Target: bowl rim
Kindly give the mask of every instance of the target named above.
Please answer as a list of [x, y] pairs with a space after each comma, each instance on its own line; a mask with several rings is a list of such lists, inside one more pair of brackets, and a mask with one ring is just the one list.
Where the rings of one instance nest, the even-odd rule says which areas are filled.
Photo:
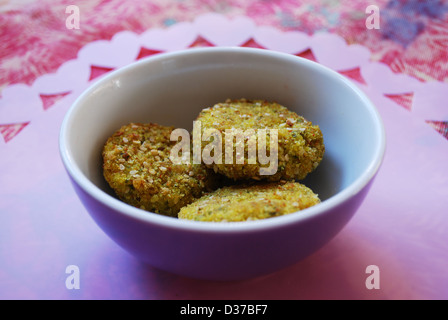
[[[215, 232], [225, 233], [259, 231], [281, 227], [311, 219], [332, 209], [344, 203], [361, 191], [374, 178], [382, 163], [386, 148], [386, 134], [382, 119], [376, 107], [362, 90], [343, 76], [330, 68], [316, 62], [290, 54], [267, 49], [238, 47], [205, 47], [203, 48], [192, 48], [163, 53], [138, 60], [105, 75], [92, 84], [79, 95], [72, 104], [65, 115], [60, 128], [59, 137], [59, 151], [61, 159], [66, 170], [74, 182], [90, 196], [103, 205], [127, 217], [141, 222], [184, 231]], [[233, 54], [240, 53], [269, 56], [275, 58], [284, 59], [296, 63], [300, 63], [324, 73], [349, 87], [360, 99], [368, 110], [373, 120], [376, 131], [375, 135], [379, 138], [374, 154], [365, 171], [345, 188], [329, 198], [314, 206], [301, 210], [299, 214], [289, 214], [272, 218], [252, 221], [232, 222], [210, 222], [183, 220], [146, 211], [127, 204], [103, 191], [98, 187], [83, 173], [74, 160], [67, 139], [69, 134], [68, 130], [71, 124], [73, 114], [89, 95], [110, 80], [139, 67], [145, 64], [155, 63], [160, 60], [168, 59], [186, 55], [217, 54]]]

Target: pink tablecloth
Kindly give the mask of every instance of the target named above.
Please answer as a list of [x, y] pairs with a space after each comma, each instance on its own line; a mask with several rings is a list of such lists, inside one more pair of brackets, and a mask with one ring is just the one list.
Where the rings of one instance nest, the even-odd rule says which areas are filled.
[[[0, 168], [0, 298], [39, 299], [400, 299], [448, 299], [448, 173], [446, 166], [448, 155], [447, 127], [448, 115], [448, 4], [441, 1], [377, 1], [380, 17], [380, 29], [368, 29], [366, 25], [368, 1], [310, 1], [305, 3], [289, 0], [266, 1], [101, 1], [76, 3], [80, 14], [79, 29], [67, 28], [67, 3], [60, 1], [3, 2], [0, 6]], [[296, 265], [268, 276], [241, 282], [219, 283], [187, 279], [156, 270], [135, 260], [104, 235], [89, 217], [71, 188], [58, 155], [57, 140], [60, 123], [71, 102], [89, 85], [104, 73], [151, 54], [205, 45], [212, 46], [253, 46], [295, 54], [317, 61], [351, 78], [376, 104], [386, 126], [388, 146], [384, 163], [368, 197], [352, 221], [336, 238], [318, 252]], [[368, 290], [366, 268], [374, 264], [380, 271], [380, 288]], [[68, 289], [66, 268], [75, 265], [80, 273], [80, 289]]]

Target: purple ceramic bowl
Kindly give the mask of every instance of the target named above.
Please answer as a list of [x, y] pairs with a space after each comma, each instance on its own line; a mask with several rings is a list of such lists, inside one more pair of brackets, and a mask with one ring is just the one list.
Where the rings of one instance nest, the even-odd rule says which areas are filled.
[[[385, 148], [385, 133], [379, 114], [366, 96], [352, 83], [337, 73], [321, 65], [292, 55], [260, 49], [244, 48], [202, 48], [162, 54], [139, 61], [107, 75], [96, 82], [78, 98], [68, 112], [61, 127], [60, 140], [61, 157], [77, 193], [92, 218], [105, 233], [124, 249], [143, 261], [157, 268], [188, 277], [215, 280], [240, 280], [268, 274], [296, 263], [325, 245], [346, 225], [362, 202], [381, 164]], [[221, 223], [187, 221], [151, 213], [128, 205], [114, 197], [102, 175], [101, 162], [101, 150], [107, 138], [122, 125], [132, 122], [152, 122], [190, 130], [200, 110], [230, 98], [241, 98], [275, 100], [320, 126], [324, 136], [326, 152], [321, 165], [305, 179], [304, 183], [318, 193], [322, 202], [315, 206], [289, 215], [256, 221]]]

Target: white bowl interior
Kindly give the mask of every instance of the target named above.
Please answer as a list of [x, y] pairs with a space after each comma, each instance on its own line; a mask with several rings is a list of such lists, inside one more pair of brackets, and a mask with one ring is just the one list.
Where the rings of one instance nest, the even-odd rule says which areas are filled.
[[351, 83], [338, 74], [315, 63], [293, 56], [260, 49], [226, 48], [190, 49], [185, 52], [165, 54], [146, 59], [112, 73], [94, 85], [76, 101], [66, 124], [65, 140], [71, 160], [89, 180], [104, 191], [110, 193], [101, 172], [101, 149], [107, 138], [121, 126], [130, 122], [152, 122], [190, 130], [199, 110], [230, 98], [241, 98], [275, 100], [320, 126], [323, 132], [326, 151], [322, 164], [304, 182], [325, 200], [344, 190], [370, 168], [376, 166], [382, 146], [382, 128], [378, 121], [379, 117], [374, 107]]

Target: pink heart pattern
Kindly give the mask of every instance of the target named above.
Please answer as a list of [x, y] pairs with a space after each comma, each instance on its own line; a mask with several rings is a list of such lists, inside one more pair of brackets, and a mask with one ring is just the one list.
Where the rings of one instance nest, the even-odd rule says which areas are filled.
[[361, 86], [366, 86], [393, 101], [430, 125], [447, 138], [446, 127], [447, 112], [446, 103], [448, 84], [442, 83], [423, 83], [409, 76], [394, 73], [387, 65], [370, 61], [370, 51], [360, 45], [348, 45], [342, 37], [327, 33], [317, 33], [311, 36], [297, 31], [288, 32], [265, 26], [258, 26], [250, 19], [246, 17], [229, 18], [215, 13], [208, 13], [197, 17], [192, 23], [184, 22], [173, 25], [165, 29], [150, 29], [140, 35], [127, 31], [119, 32], [109, 41], [102, 40], [89, 43], [80, 50], [76, 59], [63, 63], [56, 73], [41, 76], [31, 86], [13, 85], [4, 89], [0, 101], [0, 131], [3, 137], [3, 145], [12, 141], [35, 117], [39, 117], [45, 111], [69, 94], [75, 96], [81, 93], [96, 78], [114, 69], [119, 68], [142, 58], [165, 52], [205, 46], [234, 46], [253, 47], [284, 52], [313, 60], [337, 71]]

